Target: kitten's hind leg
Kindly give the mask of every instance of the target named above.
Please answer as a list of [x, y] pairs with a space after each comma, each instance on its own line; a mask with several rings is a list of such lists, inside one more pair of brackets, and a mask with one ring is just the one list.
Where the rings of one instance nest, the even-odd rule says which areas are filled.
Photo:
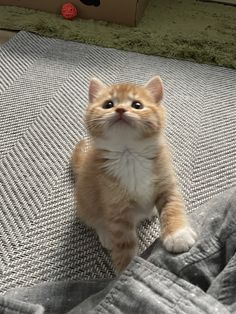
[[96, 231], [98, 235], [101, 245], [108, 250], [111, 250], [112, 248], [111, 235], [108, 230], [104, 227], [98, 226], [100, 227], [96, 227]]
[[71, 165], [74, 173], [78, 175], [79, 169], [84, 158], [85, 157], [87, 145], [88, 145], [86, 140], [84, 139], [83, 139], [76, 145], [71, 158]]
[[150, 219], [154, 217], [158, 216], [158, 212], [156, 207], [154, 207], [151, 212], [149, 216]]

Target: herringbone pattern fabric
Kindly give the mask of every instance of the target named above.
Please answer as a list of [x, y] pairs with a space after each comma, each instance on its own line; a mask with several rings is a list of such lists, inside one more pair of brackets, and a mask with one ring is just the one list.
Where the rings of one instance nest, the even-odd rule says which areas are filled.
[[[235, 185], [236, 132], [236, 72], [233, 70], [156, 57], [142, 55], [70, 42], [39, 37], [30, 33], [21, 32], [0, 49], [0, 272], [0, 292], [21, 285], [31, 285], [37, 282], [48, 280], [112, 277], [113, 271], [109, 256], [101, 247], [94, 232], [76, 221], [73, 197], [73, 181], [69, 165], [70, 156], [76, 142], [87, 135], [83, 125], [83, 114], [87, 101], [87, 90], [89, 79], [93, 76], [97, 76], [107, 83], [122, 81], [144, 82], [157, 73], [163, 78], [166, 88], [165, 102], [169, 114], [166, 133], [172, 149], [174, 163], [186, 203], [188, 211], [193, 211], [213, 196]], [[140, 226], [140, 251], [147, 247], [159, 234], [158, 220], [149, 221]]]

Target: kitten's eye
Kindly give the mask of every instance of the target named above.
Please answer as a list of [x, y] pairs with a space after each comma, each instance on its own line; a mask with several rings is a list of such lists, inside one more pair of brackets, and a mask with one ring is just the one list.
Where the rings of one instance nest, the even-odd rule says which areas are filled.
[[103, 109], [109, 109], [113, 107], [114, 105], [114, 103], [110, 100], [106, 101], [103, 105]]
[[131, 105], [133, 108], [139, 110], [139, 109], [143, 109], [144, 105], [143, 107], [143, 104], [138, 101], [133, 101]]

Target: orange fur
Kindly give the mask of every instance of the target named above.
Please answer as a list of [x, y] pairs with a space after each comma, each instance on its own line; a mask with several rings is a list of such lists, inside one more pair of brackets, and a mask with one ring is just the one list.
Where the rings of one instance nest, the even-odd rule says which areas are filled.
[[[91, 141], [87, 144], [84, 139], [76, 146], [72, 158], [72, 163], [75, 175], [75, 193], [78, 204], [78, 215], [83, 222], [96, 230], [103, 245], [111, 250], [112, 257], [116, 270], [119, 272], [125, 269], [137, 251], [137, 242], [136, 227], [139, 222], [149, 216], [155, 204], [159, 211], [163, 242], [167, 238], [166, 248], [170, 250], [173, 243], [173, 251], [179, 251], [175, 247], [181, 247], [173, 236], [178, 231], [188, 226], [182, 198], [178, 189], [163, 131], [165, 120], [165, 109], [160, 103], [163, 93], [163, 86], [159, 77], [155, 77], [144, 86], [140, 86], [129, 84], [119, 84], [108, 87], [96, 79], [92, 80], [90, 84], [89, 97], [90, 101], [85, 118]], [[133, 107], [134, 101], [141, 103], [144, 108], [138, 109]], [[113, 103], [111, 108], [104, 108], [104, 104], [109, 100]], [[119, 109], [123, 114], [118, 113]], [[132, 174], [126, 176], [128, 172]]]

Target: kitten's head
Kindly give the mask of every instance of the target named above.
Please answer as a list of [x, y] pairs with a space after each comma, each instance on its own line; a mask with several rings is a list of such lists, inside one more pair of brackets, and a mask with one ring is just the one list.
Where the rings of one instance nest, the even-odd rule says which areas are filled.
[[159, 133], [164, 126], [165, 115], [163, 106], [160, 103], [163, 97], [163, 85], [159, 76], [154, 76], [146, 85], [141, 86], [130, 84], [118, 84], [110, 86], [107, 86], [97, 79], [92, 79], [89, 88], [89, 105], [86, 114], [86, 123], [88, 130], [93, 137], [102, 137], [109, 133], [107, 132], [121, 129], [127, 132], [132, 132], [136, 134], [140, 137], [149, 137]]

